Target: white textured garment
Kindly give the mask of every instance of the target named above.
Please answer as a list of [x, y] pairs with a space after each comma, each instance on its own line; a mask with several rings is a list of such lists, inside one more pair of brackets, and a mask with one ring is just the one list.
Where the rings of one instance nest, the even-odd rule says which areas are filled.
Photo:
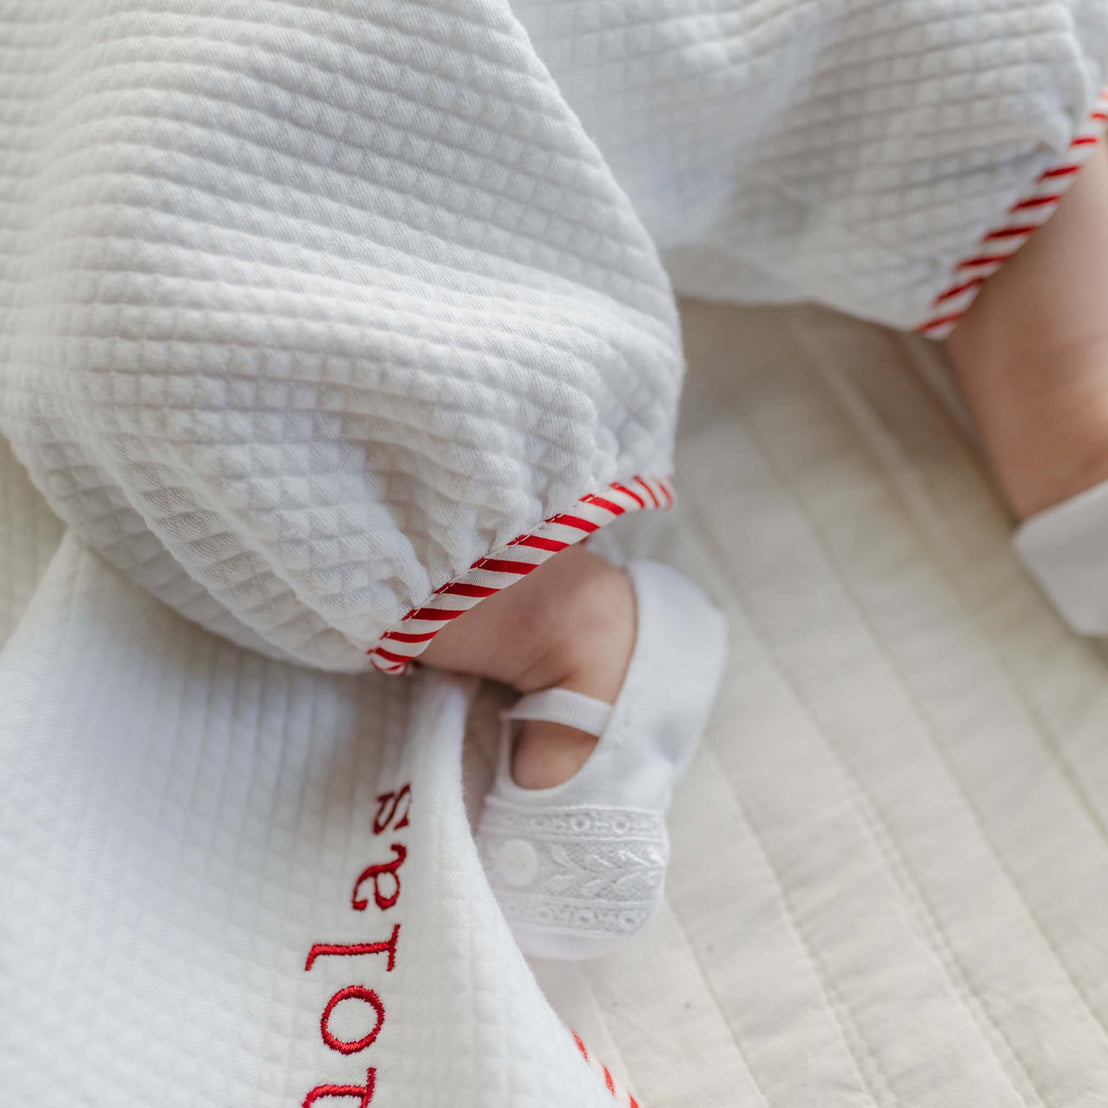
[[[675, 311], [655, 247], [661, 247], [681, 289], [717, 297], [809, 296], [901, 326], [921, 321], [967, 251], [1069, 151], [1103, 80], [1108, 8], [1101, 0], [756, 0], [583, 0], [378, 0], [5, 0], [0, 6], [0, 361], [0, 426], [55, 510], [85, 543], [187, 617], [248, 647], [338, 670], [363, 669], [380, 636], [485, 557], [613, 482], [667, 477], [681, 369]], [[467, 602], [517, 579], [511, 568], [550, 555], [541, 542], [475, 571]]]
[[675, 306], [653, 246], [621, 190], [503, 2], [278, 4], [256, 0], [30, 0], [0, 5], [4, 73], [0, 127], [0, 360], [0, 424], [55, 509], [88, 544], [187, 617], [244, 644], [335, 669], [361, 669], [378, 635], [478, 558], [615, 479], [668, 475], [681, 366]]
[[[399, 683], [303, 668], [359, 669], [378, 634], [483, 555], [607, 484], [668, 473], [680, 363], [675, 315], [656, 245], [681, 285], [716, 295], [816, 296], [901, 325], [925, 315], [956, 262], [1073, 142], [1102, 78], [1103, 0], [522, 4], [491, 0], [0, 0], [0, 426], [68, 532], [39, 580], [61, 531], [5, 453], [0, 453], [0, 574], [7, 583], [0, 668], [0, 1100], [37, 1107], [367, 1108], [398, 1108], [597, 1108], [610, 1103], [509, 939], [466, 829], [458, 764], [468, 687], [438, 678]], [[668, 906], [641, 940], [583, 970], [538, 967], [546, 996], [648, 1108], [1099, 1108], [1108, 1096], [1108, 765], [1105, 658], [1064, 631], [1010, 555], [1008, 523], [954, 424], [914, 378], [899, 339], [825, 313], [691, 309], [686, 336], [697, 369], [678, 456], [687, 502], [664, 556], [707, 585], [732, 620], [732, 663], [708, 741], [675, 800]], [[473, 746], [466, 799], [480, 800], [480, 744]]]
[[907, 330], [920, 324], [968, 251], [1019, 201], [1031, 194], [1038, 175], [1063, 161], [1104, 81], [1108, 64], [1108, 5], [1097, 0], [609, 0], [514, 0], [516, 10], [562, 92], [594, 139], [659, 247], [680, 292], [716, 300], [774, 301], [812, 299]]
[[[669, 820], [673, 852], [664, 908], [651, 928], [616, 954], [579, 967], [535, 964], [545, 994], [643, 1108], [1102, 1108], [1108, 1092], [1108, 776], [1108, 667], [1102, 647], [1069, 635], [1011, 553], [1009, 521], [974, 449], [914, 369], [922, 345], [822, 311], [690, 307], [684, 317], [691, 369], [677, 459], [690, 484], [660, 555], [703, 583], [729, 614], [731, 657], [720, 702]], [[489, 898], [459, 804], [458, 749], [466, 689], [449, 683], [331, 675], [261, 657], [180, 620], [69, 537], [0, 659], [0, 1101], [37, 1108], [298, 1108], [319, 1084], [359, 1086], [375, 1066], [375, 1108], [604, 1108], [611, 1103], [534, 986]], [[0, 517], [0, 572], [21, 585], [13, 607], [23, 609], [50, 542], [24, 540], [44, 513], [8, 460], [0, 457], [0, 490], [17, 511]], [[320, 1023], [330, 997], [357, 985], [376, 991], [386, 1015], [376, 1041], [349, 1055], [327, 1046]], [[465, 796], [475, 810], [492, 773], [497, 723], [482, 695], [466, 760]], [[393, 842], [407, 847], [395, 905], [352, 907], [355, 882], [365, 867], [394, 861]], [[372, 1005], [353, 996], [334, 1007], [328, 1032], [353, 1043], [376, 1027]], [[396, 954], [322, 955], [304, 969], [313, 945], [386, 942], [399, 922]], [[317, 1099], [312, 1108], [359, 1108], [353, 1097]]]

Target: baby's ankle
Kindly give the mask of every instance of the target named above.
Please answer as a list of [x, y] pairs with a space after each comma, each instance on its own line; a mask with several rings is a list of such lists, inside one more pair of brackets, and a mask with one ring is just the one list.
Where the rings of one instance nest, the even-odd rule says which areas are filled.
[[1108, 298], [1108, 157], [1098, 148], [1054, 214], [988, 282], [947, 341], [951, 359], [1000, 482], [1017, 515], [1024, 519], [1108, 479], [1108, 324], [1104, 313]]
[[565, 578], [564, 587], [548, 597], [550, 625], [556, 630], [547, 637], [544, 649], [511, 683], [518, 692], [525, 693], [551, 687], [564, 687], [610, 703], [622, 683], [635, 640], [635, 603], [631, 583], [623, 571], [599, 558], [593, 557], [577, 567], [582, 571]]
[[[575, 582], [566, 602], [575, 613], [566, 636], [554, 644], [514, 685], [522, 693], [553, 687], [565, 688], [613, 704], [623, 683], [635, 641], [635, 611], [633, 589], [625, 573], [605, 563], [593, 567], [593, 572]], [[525, 722], [514, 747], [511, 766], [514, 781], [523, 788], [549, 788], [567, 781], [583, 766], [597, 743], [596, 737], [578, 729], [545, 722]]]
[[596, 746], [597, 738], [578, 729], [545, 722], [527, 722], [522, 727], [512, 752], [511, 775], [516, 784], [527, 789], [551, 788], [567, 781], [581, 769]]

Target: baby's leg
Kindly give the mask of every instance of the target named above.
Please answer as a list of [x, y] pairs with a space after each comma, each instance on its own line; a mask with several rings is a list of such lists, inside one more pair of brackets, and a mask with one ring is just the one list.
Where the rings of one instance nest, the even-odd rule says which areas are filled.
[[[563, 551], [511, 587], [490, 597], [437, 633], [420, 660], [436, 668], [487, 677], [502, 682], [522, 693], [560, 686], [611, 703], [621, 687], [635, 640], [635, 602], [631, 582], [621, 570], [579, 545]], [[557, 724], [529, 721], [522, 729], [513, 754], [512, 774], [517, 784], [527, 788], [550, 787], [569, 779], [583, 764], [597, 742], [594, 736]]]
[[1023, 519], [1108, 479], [1108, 157], [1102, 144], [1093, 154], [1052, 217], [988, 282], [949, 338], [948, 351], [1001, 484], [1016, 513]]

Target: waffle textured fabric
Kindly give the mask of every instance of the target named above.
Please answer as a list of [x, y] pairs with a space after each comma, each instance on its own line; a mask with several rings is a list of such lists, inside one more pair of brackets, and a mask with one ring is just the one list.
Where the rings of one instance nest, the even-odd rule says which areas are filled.
[[358, 670], [381, 633], [486, 554], [612, 481], [668, 475], [681, 366], [675, 309], [660, 251], [680, 289], [723, 298], [812, 297], [898, 325], [920, 321], [957, 260], [1065, 151], [1102, 83], [1108, 12], [1101, 0], [688, 0], [470, 0], [328, 0], [4, 0], [0, 5], [0, 354], [0, 426], [54, 509], [80, 539], [182, 614], [240, 644], [335, 670]]
[[[643, 1108], [1100, 1108], [1108, 1097], [1108, 665], [1102, 648], [1068, 633], [1011, 552], [1009, 519], [922, 343], [815, 309], [754, 310], [691, 305], [684, 316], [691, 368], [677, 458], [689, 485], [657, 554], [700, 581], [729, 615], [731, 659], [707, 737], [674, 801], [666, 904], [650, 929], [615, 954], [580, 966], [533, 963], [541, 993], [489, 896], [460, 801], [477, 811], [493, 769], [497, 733], [491, 689], [476, 699], [459, 780], [459, 749], [468, 689], [446, 682], [328, 674], [258, 656], [181, 619], [67, 535], [40, 581], [52, 538], [22, 539], [43, 509], [0, 454], [0, 490], [16, 513], [0, 517], [0, 576], [18, 581], [16, 627], [0, 654], [0, 1100], [36, 1108], [298, 1108], [320, 1088], [310, 1108], [359, 1108], [373, 1069], [373, 1108], [613, 1108], [603, 1080], [588, 1069], [551, 1005]], [[667, 519], [648, 515], [597, 537], [613, 544]]]
[[255, 0], [34, 0], [0, 4], [3, 74], [0, 161], [2, 428], [59, 515], [113, 563], [189, 618], [244, 644], [336, 670], [365, 668], [367, 649], [383, 631], [486, 553], [613, 480], [669, 474], [681, 362], [675, 304], [653, 245], [609, 170], [504, 3], [290, 3]]
[[566, 98], [597, 143], [660, 249], [680, 292], [711, 299], [756, 301], [812, 299], [901, 328], [918, 326], [957, 265], [1012, 205], [1028, 195], [1038, 175], [1061, 161], [1104, 80], [1108, 53], [1108, 6], [1095, 0], [686, 0], [514, 0], [514, 8]]

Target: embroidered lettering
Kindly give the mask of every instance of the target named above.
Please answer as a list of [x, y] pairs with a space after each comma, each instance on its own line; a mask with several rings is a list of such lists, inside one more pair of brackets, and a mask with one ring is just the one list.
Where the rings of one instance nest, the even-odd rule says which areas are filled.
[[[397, 872], [407, 856], [407, 848], [402, 844], [394, 842], [391, 846], [395, 859], [391, 862], [367, 867], [357, 879], [352, 895], [352, 906], [355, 910], [364, 911], [368, 905], [368, 900], [359, 897], [359, 891], [364, 882], [373, 881], [373, 896], [377, 907], [383, 911], [392, 907], [400, 896], [400, 880]], [[394, 884], [390, 895], [386, 896], [382, 893], [380, 883], [382, 876], [389, 876]]]
[[[392, 821], [396, 817], [401, 801], [406, 800], [402, 817], [399, 822], [391, 826], [394, 831], [409, 826], [409, 817], [411, 802], [411, 790], [409, 784], [405, 784], [397, 791], [384, 793], [377, 797], [378, 807], [373, 824], [374, 834], [379, 835], [388, 829]], [[384, 815], [387, 807], [388, 814]]]
[[376, 1070], [371, 1066], [367, 1071], [366, 1085], [362, 1086], [327, 1084], [317, 1086], [310, 1091], [303, 1102], [302, 1108], [310, 1108], [317, 1100], [325, 1098], [348, 1097], [359, 1097], [357, 1108], [367, 1108], [373, 1099], [374, 1094]]
[[[366, 1048], [374, 1042], [384, 1022], [385, 1016], [384, 1007], [375, 991], [360, 985], [352, 985], [341, 989], [332, 996], [324, 1009], [320, 1023], [320, 1027], [323, 1040], [330, 1048], [346, 1055], [356, 1053]], [[339, 1039], [329, 1031], [329, 1020], [335, 1008], [345, 1000], [360, 1000], [370, 1005], [375, 1010], [376, 1020], [374, 1028], [360, 1039], [351, 1041]]]
[[391, 972], [395, 967], [397, 942], [401, 924], [394, 925], [390, 939], [382, 942], [349, 944], [316, 944], [311, 948], [305, 964], [305, 971], [310, 971], [316, 958], [327, 956], [350, 956], [388, 952], [387, 972]]

